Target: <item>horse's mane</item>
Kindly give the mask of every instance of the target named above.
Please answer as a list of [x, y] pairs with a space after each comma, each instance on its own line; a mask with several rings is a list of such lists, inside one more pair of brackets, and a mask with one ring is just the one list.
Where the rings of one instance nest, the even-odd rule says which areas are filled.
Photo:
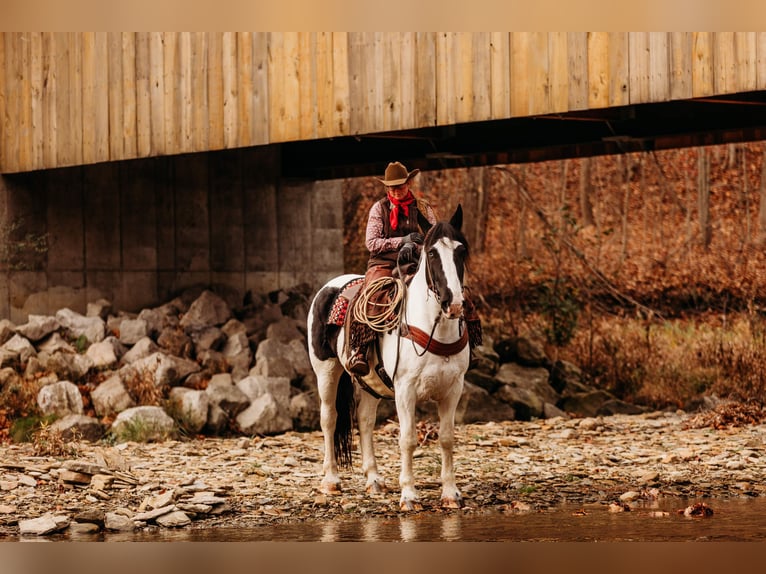
[[469, 250], [469, 245], [465, 236], [462, 231], [456, 228], [447, 221], [439, 221], [430, 227], [424, 239], [424, 244], [426, 248], [433, 246], [440, 238], [445, 238], [457, 241], [463, 244], [465, 248], [465, 259], [468, 260]]

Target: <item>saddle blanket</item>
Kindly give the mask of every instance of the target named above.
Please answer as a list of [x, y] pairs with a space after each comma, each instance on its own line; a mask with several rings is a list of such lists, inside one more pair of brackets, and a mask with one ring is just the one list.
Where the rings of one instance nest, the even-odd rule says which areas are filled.
[[360, 277], [352, 280], [341, 288], [331, 306], [327, 323], [340, 326], [344, 324], [348, 311], [349, 306], [362, 286], [364, 281], [364, 277]]

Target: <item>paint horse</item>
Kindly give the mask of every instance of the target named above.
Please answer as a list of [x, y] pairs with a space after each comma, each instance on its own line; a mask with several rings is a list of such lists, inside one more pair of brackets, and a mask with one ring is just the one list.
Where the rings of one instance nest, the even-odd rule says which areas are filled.
[[360, 283], [363, 277], [358, 275], [345, 275], [334, 278], [319, 290], [312, 302], [308, 318], [308, 343], [310, 359], [317, 378], [321, 407], [321, 426], [324, 437], [324, 453], [322, 491], [332, 495], [340, 492], [339, 466], [350, 466], [354, 403], [367, 493], [387, 491], [384, 479], [378, 472], [373, 445], [373, 430], [380, 398], [394, 398], [400, 427], [401, 470], [399, 480], [401, 489], [400, 506], [403, 511], [421, 509], [413, 473], [413, 453], [417, 444], [416, 421], [416, 402], [430, 399], [438, 404], [441, 457], [441, 506], [449, 508], [462, 507], [462, 496], [456, 484], [453, 459], [455, 411], [462, 394], [465, 373], [470, 359], [467, 330], [463, 317], [463, 285], [465, 264], [468, 257], [468, 244], [461, 230], [463, 214], [459, 205], [450, 220], [437, 222], [432, 226], [422, 217], [419, 223], [426, 235], [414, 276], [405, 288], [401, 302], [401, 321], [398, 329], [379, 334], [369, 374], [362, 378], [345, 371], [348, 355], [345, 326], [327, 320], [334, 305], [347, 286]]

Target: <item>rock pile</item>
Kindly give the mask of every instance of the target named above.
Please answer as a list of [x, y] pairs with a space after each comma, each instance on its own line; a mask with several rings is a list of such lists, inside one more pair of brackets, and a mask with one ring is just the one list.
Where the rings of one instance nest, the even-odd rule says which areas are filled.
[[[89, 304], [86, 316], [65, 308], [52, 316], [30, 315], [26, 324], [17, 326], [7, 320], [0, 320], [0, 398], [23, 385], [33, 385], [41, 414], [56, 419], [51, 427], [66, 438], [74, 436], [95, 442], [109, 432], [116, 442], [161, 440], [181, 435], [272, 435], [291, 430], [306, 431], [320, 428], [316, 384], [307, 353], [305, 326], [311, 292], [305, 285], [259, 297], [250, 293], [245, 298], [213, 288], [192, 289], [162, 305], [133, 314], [115, 310], [105, 299]], [[622, 402], [605, 392], [587, 387], [577, 366], [562, 361], [552, 362], [535, 342], [520, 337], [477, 348], [478, 366], [468, 373], [463, 397], [456, 416], [459, 423], [546, 418], [565, 415], [590, 416], [641, 412], [637, 407]], [[380, 421], [395, 417], [394, 402], [383, 402], [379, 414]], [[435, 406], [422, 404], [420, 416], [435, 416]]]

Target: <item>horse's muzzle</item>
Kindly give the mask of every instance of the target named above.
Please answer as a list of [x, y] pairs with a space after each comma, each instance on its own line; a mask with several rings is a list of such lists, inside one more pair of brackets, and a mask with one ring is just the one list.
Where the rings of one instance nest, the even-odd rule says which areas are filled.
[[462, 316], [463, 312], [463, 302], [462, 301], [458, 302], [453, 302], [443, 307], [443, 310], [446, 317], [450, 319], [456, 319]]

